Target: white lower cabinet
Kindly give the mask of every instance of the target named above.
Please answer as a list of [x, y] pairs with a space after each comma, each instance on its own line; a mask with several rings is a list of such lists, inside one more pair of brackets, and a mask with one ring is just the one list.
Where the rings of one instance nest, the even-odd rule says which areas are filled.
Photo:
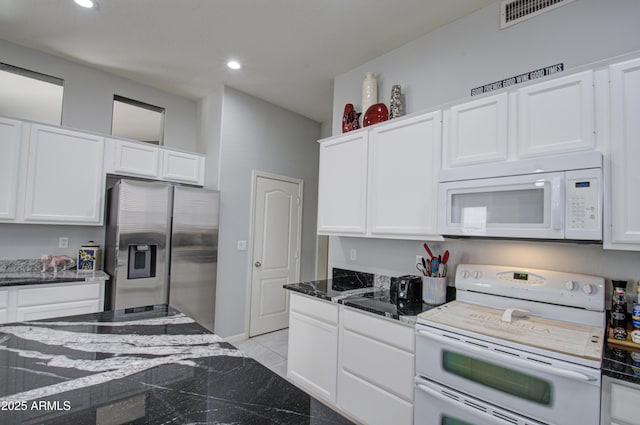
[[296, 294], [290, 292], [290, 313], [287, 376], [293, 381], [310, 392], [317, 397], [335, 404], [336, 402], [338, 342], [338, 305]]
[[638, 406], [640, 403], [640, 385], [612, 378], [605, 375], [602, 381], [601, 420], [601, 425], [636, 425], [640, 423], [640, 419], [638, 416]]
[[413, 327], [367, 313], [363, 313], [341, 305], [290, 292], [291, 301], [287, 377], [315, 396], [329, 403], [350, 418], [367, 425], [408, 425], [413, 424], [415, 360], [415, 336]]
[[43, 284], [39, 285], [15, 286], [0, 290], [0, 323], [36, 320], [73, 315], [92, 313], [103, 311], [104, 301], [104, 281], [97, 282], [76, 282]]
[[384, 424], [413, 424], [415, 361], [415, 333], [412, 327], [343, 307], [342, 314], [340, 348], [340, 361], [338, 377], [338, 406], [354, 418], [369, 425]]

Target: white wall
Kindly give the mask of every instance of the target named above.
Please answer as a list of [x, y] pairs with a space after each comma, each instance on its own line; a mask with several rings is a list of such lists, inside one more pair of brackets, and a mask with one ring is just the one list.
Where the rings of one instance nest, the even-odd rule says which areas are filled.
[[[469, 96], [472, 88], [556, 63], [564, 63], [567, 70], [634, 51], [640, 50], [640, 26], [636, 20], [640, 15], [640, 0], [578, 0], [569, 4], [504, 30], [499, 30], [499, 2], [422, 37], [337, 77], [334, 82], [333, 134], [341, 134], [341, 117], [345, 103], [360, 104], [361, 83], [366, 71], [374, 72], [379, 80], [379, 100], [388, 104], [391, 86], [401, 83], [405, 98], [405, 106], [409, 114]], [[634, 292], [635, 280], [640, 280], [640, 252], [604, 251], [601, 246], [552, 243], [483, 240], [456, 240], [432, 245], [439, 251], [450, 249], [452, 273], [459, 262], [517, 265], [595, 274], [611, 279], [629, 279], [630, 295]], [[419, 242], [331, 237], [329, 248], [329, 265], [349, 266], [353, 269], [398, 275], [407, 273], [416, 274], [415, 257], [424, 253]], [[348, 260], [351, 247], [357, 250], [357, 261]]]
[[[62, 126], [110, 135], [113, 95], [116, 94], [166, 108], [164, 146], [193, 151], [197, 151], [197, 143], [199, 135], [198, 118], [198, 107], [195, 101], [170, 94], [114, 75], [1, 40], [0, 41], [0, 61], [12, 65], [64, 79], [64, 86]], [[104, 246], [104, 232], [103, 227], [0, 224], [0, 259], [38, 258], [43, 253], [65, 254], [75, 257], [78, 248], [89, 240], [93, 240]], [[69, 237], [69, 250], [58, 249], [58, 237]], [[61, 192], [61, 196], [75, 196], [71, 187], [67, 194]]]
[[[204, 101], [209, 102], [208, 111], [221, 110], [221, 130], [219, 142], [219, 187], [221, 198], [216, 315], [215, 332], [224, 337], [240, 335], [245, 332], [246, 304], [249, 291], [248, 270], [250, 266], [249, 251], [237, 251], [237, 240], [249, 240], [250, 228], [250, 212], [253, 169], [301, 179], [304, 183], [302, 229], [301, 280], [313, 279], [315, 275], [318, 160], [319, 149], [317, 144], [320, 134], [320, 124], [296, 114], [225, 86], [221, 97], [217, 93]], [[217, 148], [214, 134], [214, 140], [203, 142], [213, 149]]]
[[0, 39], [0, 60], [4, 63], [60, 78], [64, 80], [64, 86], [62, 126], [106, 134], [111, 134], [112, 103], [114, 94], [166, 108], [164, 142], [165, 146], [192, 151], [196, 151], [198, 135], [198, 113], [196, 101], [170, 94], [148, 86], [76, 63], [11, 43]]
[[468, 97], [472, 88], [553, 64], [564, 63], [566, 69], [575, 67], [640, 49], [640, 26], [637, 21], [640, 14], [640, 0], [578, 0], [503, 30], [499, 30], [499, 2], [494, 3], [468, 16], [430, 33], [335, 78], [334, 83], [333, 134], [341, 134], [341, 122], [344, 105], [352, 102], [360, 112], [362, 80], [368, 70], [377, 75], [379, 101], [388, 104], [392, 85], [401, 84], [405, 100], [405, 108], [408, 113], [420, 111], [454, 100]]

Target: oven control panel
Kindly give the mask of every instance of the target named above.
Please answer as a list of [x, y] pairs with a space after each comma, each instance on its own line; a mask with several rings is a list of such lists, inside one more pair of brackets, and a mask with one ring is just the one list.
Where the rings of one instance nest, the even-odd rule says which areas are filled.
[[522, 267], [487, 265], [461, 264], [457, 266], [455, 285], [457, 291], [467, 291], [479, 294], [485, 294], [581, 308], [593, 311], [605, 311], [605, 281], [602, 277]]

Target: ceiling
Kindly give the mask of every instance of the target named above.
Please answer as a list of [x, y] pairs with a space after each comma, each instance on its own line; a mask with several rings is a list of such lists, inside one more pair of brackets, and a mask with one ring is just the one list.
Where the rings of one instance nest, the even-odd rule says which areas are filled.
[[[196, 100], [206, 96], [222, 83], [320, 122], [330, 121], [332, 112], [333, 78], [437, 28], [478, 10], [495, 0], [184, 0], [97, 0], [99, 6], [93, 10], [82, 9], [69, 0], [1, 0], [0, 5], [0, 38], [112, 73], [172, 93]], [[225, 64], [233, 57], [245, 65], [238, 71], [228, 70]]]

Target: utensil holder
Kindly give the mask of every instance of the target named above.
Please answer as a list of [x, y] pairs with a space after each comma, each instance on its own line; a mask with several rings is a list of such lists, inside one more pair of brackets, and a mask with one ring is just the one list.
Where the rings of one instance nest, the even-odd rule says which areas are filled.
[[424, 303], [432, 305], [438, 305], [446, 303], [447, 285], [447, 277], [436, 277], [422, 276], [423, 282], [422, 298]]

